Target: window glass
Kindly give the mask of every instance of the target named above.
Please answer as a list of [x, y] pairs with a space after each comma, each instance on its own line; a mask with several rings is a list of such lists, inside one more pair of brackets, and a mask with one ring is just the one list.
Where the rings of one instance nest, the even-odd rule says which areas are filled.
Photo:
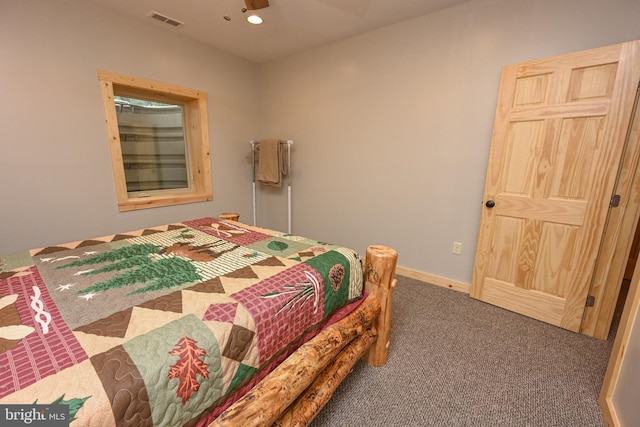
[[183, 188], [189, 188], [187, 157], [183, 124], [183, 109], [181, 105], [169, 104], [134, 98], [119, 96], [114, 96], [126, 183], [128, 192], [172, 189]]

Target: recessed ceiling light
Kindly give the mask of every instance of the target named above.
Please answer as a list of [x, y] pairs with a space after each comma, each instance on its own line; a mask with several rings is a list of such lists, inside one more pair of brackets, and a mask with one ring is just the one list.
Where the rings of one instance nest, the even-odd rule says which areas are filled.
[[247, 17], [248, 22], [249, 22], [256, 25], [260, 24], [264, 21], [257, 15], [251, 15]]

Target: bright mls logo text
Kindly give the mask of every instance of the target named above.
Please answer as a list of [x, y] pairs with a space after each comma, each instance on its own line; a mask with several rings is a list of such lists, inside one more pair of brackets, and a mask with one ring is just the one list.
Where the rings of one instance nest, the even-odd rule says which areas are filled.
[[68, 405], [0, 405], [0, 424], [8, 426], [22, 426], [26, 425], [41, 426], [68, 426], [69, 410]]

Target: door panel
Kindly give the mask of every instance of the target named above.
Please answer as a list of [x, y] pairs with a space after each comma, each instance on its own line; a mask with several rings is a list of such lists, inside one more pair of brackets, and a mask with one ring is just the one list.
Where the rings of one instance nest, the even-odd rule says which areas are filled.
[[484, 197], [484, 201], [494, 200], [495, 208], [483, 207], [471, 292], [473, 297], [573, 331], [579, 330], [592, 275], [607, 217], [608, 207], [622, 154], [640, 73], [638, 41], [504, 67], [502, 75]]

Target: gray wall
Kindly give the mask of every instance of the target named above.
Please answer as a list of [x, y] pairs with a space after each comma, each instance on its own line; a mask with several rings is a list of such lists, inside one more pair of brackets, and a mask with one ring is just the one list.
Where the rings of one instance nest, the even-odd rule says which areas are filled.
[[[262, 118], [266, 135], [283, 135], [295, 141], [293, 232], [351, 246], [361, 252], [370, 244], [385, 244], [397, 248], [402, 266], [470, 284], [489, 149], [501, 69], [502, 65], [640, 39], [640, 0], [477, 0], [261, 66]], [[282, 200], [263, 197], [265, 225], [282, 228]], [[451, 254], [453, 241], [464, 243], [462, 255]]]
[[[386, 244], [397, 248], [402, 266], [463, 282], [470, 281], [501, 66], [640, 38], [640, 2], [633, 0], [477, 0], [267, 64], [253, 64], [136, 21], [132, 21], [78, 0], [0, 0], [0, 144], [0, 254], [233, 210], [248, 222], [251, 217], [250, 166], [246, 160], [249, 139], [275, 136], [294, 140], [293, 199], [293, 233], [351, 246], [363, 253], [368, 244]], [[214, 195], [214, 202], [122, 213], [117, 210], [102, 108], [96, 74], [97, 68], [182, 85], [208, 92]], [[286, 226], [286, 191], [259, 191], [259, 225], [285, 230]], [[463, 255], [451, 255], [452, 241], [463, 242]]]
[[[160, 30], [157, 26], [126, 19], [80, 0], [0, 0], [0, 250], [4, 253], [94, 237], [233, 210], [251, 212], [250, 186], [239, 174], [246, 166], [245, 157], [249, 140], [257, 134], [255, 95], [258, 82], [257, 65]], [[123, 213], [118, 212], [103, 110], [97, 75], [99, 69], [171, 83], [207, 92], [212, 162], [214, 202], [201, 203]]]

